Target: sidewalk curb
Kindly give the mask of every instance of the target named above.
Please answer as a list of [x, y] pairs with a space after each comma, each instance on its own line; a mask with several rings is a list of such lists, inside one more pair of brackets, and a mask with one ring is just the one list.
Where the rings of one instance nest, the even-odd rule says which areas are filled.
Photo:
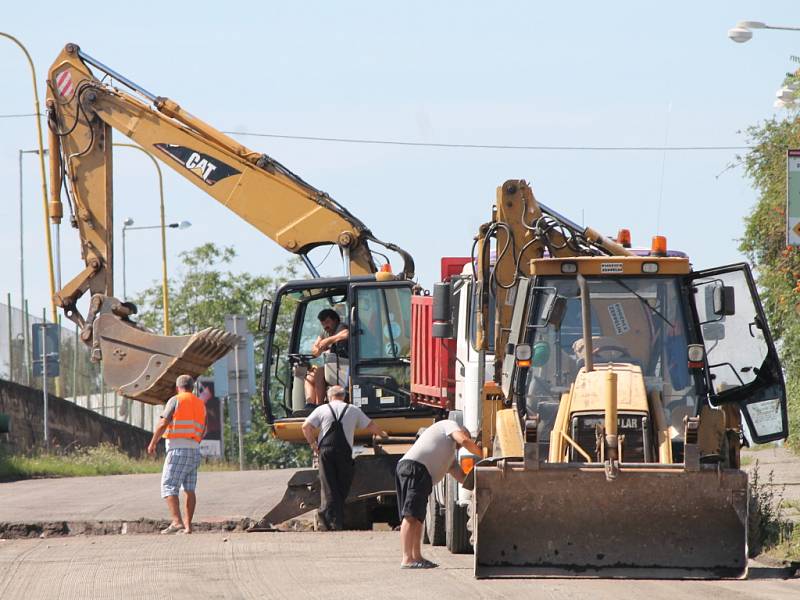
[[[19, 522], [0, 522], [0, 540], [34, 538], [66, 537], [75, 536], [151, 534], [158, 533], [170, 523], [166, 520], [141, 518], [137, 520], [95, 520]], [[193, 523], [193, 529], [197, 532], [235, 532], [245, 531], [257, 522], [249, 518], [225, 519], [210, 521], [202, 521]]]

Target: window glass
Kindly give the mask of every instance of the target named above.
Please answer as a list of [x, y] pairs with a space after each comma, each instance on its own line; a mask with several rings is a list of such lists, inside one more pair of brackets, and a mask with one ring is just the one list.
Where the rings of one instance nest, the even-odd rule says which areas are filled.
[[[761, 325], [744, 272], [740, 270], [715, 275], [711, 278], [695, 281], [696, 290], [695, 300], [705, 344], [707, 359], [714, 389], [718, 393], [750, 383], [756, 378], [757, 373], [768, 353], [768, 346], [761, 329]], [[714, 310], [714, 297], [722, 295], [722, 286], [733, 287], [735, 311], [733, 315], [717, 315]]]
[[[605, 277], [587, 279], [591, 303], [591, 329], [594, 364], [614, 362], [635, 364], [641, 368], [647, 392], [660, 392], [672, 439], [683, 438], [683, 417], [696, 415], [697, 395], [688, 367], [686, 322], [677, 279], [669, 277]], [[527, 374], [527, 401], [529, 414], [538, 413], [543, 421], [554, 421], [561, 395], [567, 392], [584, 363], [581, 302], [575, 278], [555, 277], [538, 280], [532, 292], [532, 308], [529, 322], [532, 326], [529, 338], [533, 352], [533, 363]], [[553, 293], [553, 288], [567, 300], [566, 312], [559, 326], [544, 324], [544, 312]]]
[[318, 318], [318, 314], [325, 309], [334, 309], [339, 315], [341, 323], [347, 324], [347, 308], [344, 300], [344, 296], [334, 296], [314, 299], [306, 302], [299, 338], [297, 353], [302, 354], [310, 354], [312, 346], [319, 336], [323, 333], [323, 329]]
[[411, 290], [407, 287], [397, 287], [391, 288], [382, 287], [378, 288], [358, 288], [357, 293], [358, 321], [359, 325], [358, 338], [359, 357], [361, 361], [388, 359], [406, 359], [410, 356], [411, 338]]

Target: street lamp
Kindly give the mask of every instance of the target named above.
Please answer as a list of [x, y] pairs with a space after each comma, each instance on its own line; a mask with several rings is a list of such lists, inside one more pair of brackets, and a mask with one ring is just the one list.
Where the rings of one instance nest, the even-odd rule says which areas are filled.
[[123, 222], [122, 233], [122, 249], [123, 271], [123, 300], [127, 301], [126, 280], [126, 231], [134, 224], [134, 220], [130, 217], [126, 217]]
[[758, 29], [786, 30], [788, 31], [800, 31], [800, 27], [776, 26], [771, 26], [762, 22], [754, 21], [740, 21], [736, 26], [728, 30], [728, 37], [733, 41], [737, 43], [744, 43], [750, 40], [753, 36], [752, 29]]
[[155, 166], [158, 176], [160, 200], [160, 221], [162, 249], [162, 301], [164, 309], [164, 335], [170, 335], [169, 308], [169, 298], [166, 253], [166, 234], [165, 211], [163, 187], [163, 175], [157, 160], [152, 154], [140, 146], [135, 144], [119, 143], [113, 143], [113, 146], [133, 148], [142, 152], [148, 156]]
[[[163, 225], [141, 226], [133, 227], [134, 221], [132, 218], [128, 217], [123, 220], [122, 237], [123, 273], [123, 297], [127, 302], [126, 285], [126, 232], [132, 230], [143, 230], [162, 229], [162, 233], [165, 228], [184, 230], [191, 227], [191, 222], [184, 220]], [[166, 246], [162, 244], [162, 271], [163, 275], [162, 288], [167, 290], [166, 267]], [[169, 321], [168, 305], [164, 305], [165, 335], [169, 335], [169, 331], [166, 325]]]
[[53, 323], [57, 322], [57, 314], [55, 300], [55, 282], [53, 262], [53, 255], [50, 231], [50, 219], [46, 178], [45, 173], [43, 137], [40, 116], [40, 106], [37, 85], [37, 79], [34, 64], [26, 47], [14, 36], [0, 31], [0, 36], [9, 39], [19, 47], [25, 55], [29, 65], [32, 78], [34, 98], [34, 109], [38, 135], [38, 149], [45, 221], [45, 235], [47, 250], [51, 315]]

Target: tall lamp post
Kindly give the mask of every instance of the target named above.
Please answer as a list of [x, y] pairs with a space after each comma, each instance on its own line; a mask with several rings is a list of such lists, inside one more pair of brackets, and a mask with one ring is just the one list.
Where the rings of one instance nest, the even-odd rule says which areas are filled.
[[34, 110], [38, 136], [38, 149], [43, 200], [45, 228], [45, 235], [47, 250], [50, 297], [51, 316], [53, 323], [57, 322], [57, 314], [55, 300], [55, 283], [52, 245], [50, 231], [50, 220], [44, 158], [44, 149], [40, 113], [40, 108], [35, 67], [27, 49], [17, 38], [7, 33], [0, 32], [0, 36], [9, 39], [21, 49], [27, 59], [31, 72], [34, 96]]
[[[158, 176], [160, 200], [160, 222], [161, 234], [162, 256], [162, 301], [164, 309], [164, 335], [170, 335], [171, 329], [169, 319], [169, 298], [166, 254], [166, 234], [165, 211], [163, 187], [163, 175], [157, 160], [146, 150], [140, 146], [134, 144], [120, 143], [113, 143], [113, 146], [124, 147], [136, 149], [147, 155], [153, 163], [156, 169]], [[126, 229], [139, 229], [129, 227]]]
[[[191, 223], [185, 220], [183, 221], [170, 223], [163, 227], [162, 225], [142, 226], [133, 227], [134, 220], [128, 217], [123, 221], [122, 236], [123, 274], [123, 298], [127, 301], [126, 286], [126, 231], [136, 230], [162, 229], [162, 235], [166, 228], [185, 230], [191, 227]], [[163, 276], [162, 285], [162, 289], [167, 289], [166, 264], [166, 247], [162, 244], [162, 272]], [[165, 335], [169, 335], [168, 325], [169, 321], [168, 305], [164, 304], [164, 309]]]

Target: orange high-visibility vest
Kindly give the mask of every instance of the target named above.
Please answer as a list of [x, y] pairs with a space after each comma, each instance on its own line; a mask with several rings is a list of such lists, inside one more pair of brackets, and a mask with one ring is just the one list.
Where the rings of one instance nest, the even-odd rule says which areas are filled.
[[167, 429], [164, 434], [164, 438], [175, 439], [191, 439], [199, 443], [202, 439], [205, 433], [206, 408], [203, 401], [190, 392], [179, 392], [177, 396], [177, 405]]

